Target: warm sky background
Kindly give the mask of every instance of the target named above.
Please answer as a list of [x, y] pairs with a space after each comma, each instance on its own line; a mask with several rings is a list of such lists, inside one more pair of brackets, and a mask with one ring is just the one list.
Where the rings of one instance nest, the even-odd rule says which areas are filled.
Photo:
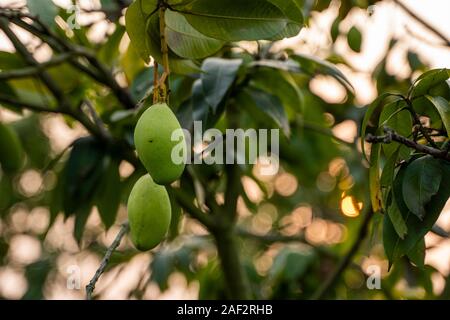
[[[337, 51], [345, 57], [358, 72], [352, 71], [345, 67], [340, 67], [354, 85], [359, 105], [369, 104], [375, 97], [376, 93], [370, 75], [372, 71], [384, 55], [389, 40], [393, 34], [399, 39], [400, 44], [388, 63], [389, 71], [401, 77], [409, 70], [404, 52], [410, 48], [419, 53], [420, 57], [433, 67], [450, 68], [450, 48], [439, 46], [439, 40], [392, 3], [386, 1], [375, 6], [373, 16], [369, 19], [364, 10], [355, 10], [341, 26], [343, 34], [355, 23], [364, 33], [363, 51], [358, 55], [348, 48], [345, 38], [338, 40]], [[298, 37], [284, 41], [279, 45], [290, 47], [301, 52], [322, 56], [322, 48], [327, 47], [329, 42], [329, 30], [337, 12], [336, 7], [314, 16], [311, 28], [304, 29]], [[406, 5], [442, 32], [450, 39], [450, 0], [402, 0]], [[117, 274], [113, 272], [105, 276], [98, 286], [99, 290], [114, 279], [114, 290], [109, 290], [102, 298], [120, 299], [125, 298], [122, 293], [135, 284], [139, 275], [148, 266], [148, 256], [139, 255], [121, 273], [121, 277], [115, 278]], [[19, 274], [9, 267], [0, 268], [0, 291], [3, 295], [11, 297], [20, 297], [25, 287], [23, 275]], [[184, 278], [175, 276], [171, 280], [174, 288], [161, 296], [157, 288], [151, 287], [145, 298], [196, 298], [198, 289], [195, 285], [187, 287]], [[82, 256], [74, 257], [70, 255], [76, 253], [76, 246], [69, 244], [65, 247], [69, 252], [61, 266], [63, 274], [65, 265], [76, 263], [82, 266], [83, 288], [99, 264], [98, 259], [91, 256]], [[444, 240], [437, 247], [427, 251], [427, 262], [445, 274], [450, 273], [450, 240]], [[79, 130], [70, 130], [57, 118], [47, 119], [51, 132], [60, 138], [53, 141], [55, 149], [62, 150], [77, 136], [83, 133]], [[342, 100], [345, 93], [331, 80], [323, 77], [313, 81], [312, 89], [330, 102]], [[16, 258], [25, 263], [39, 257], [40, 246], [30, 239], [21, 237], [11, 244], [15, 249]], [[81, 24], [92, 21], [98, 21], [95, 30], [90, 36], [94, 39], [101, 40], [108, 31], [108, 24], [102, 20], [102, 14], [93, 14], [79, 19]], [[83, 292], [67, 291], [63, 281], [55, 286], [47, 298], [82, 298]], [[336, 129], [335, 133], [345, 139], [353, 140], [357, 133], [356, 123], [348, 122]], [[450, 232], [450, 202], [439, 221], [440, 226]], [[88, 9], [98, 8], [98, 1], [81, 0], [82, 7]], [[0, 50], [11, 50], [11, 44], [0, 34]], [[61, 243], [67, 231], [61, 229], [59, 233], [49, 235]], [[0, 0], [0, 6], [25, 2], [20, 0]], [[113, 228], [105, 238], [105, 242], [110, 242], [118, 230]], [[427, 247], [435, 244], [437, 240], [433, 235], [427, 235]], [[37, 58], [44, 60], [48, 57], [48, 51], [43, 47]], [[1, 111], [3, 119], [13, 120], [14, 116], [5, 111]], [[54, 2], [62, 6], [67, 6], [72, 2], [68, 0], [55, 0]], [[443, 286], [443, 278], [435, 278], [435, 283], [438, 289]], [[30, 175], [26, 183], [32, 188], [34, 176]], [[29, 35], [21, 34], [21, 39], [30, 40]], [[419, 39], [425, 39], [427, 43]]]

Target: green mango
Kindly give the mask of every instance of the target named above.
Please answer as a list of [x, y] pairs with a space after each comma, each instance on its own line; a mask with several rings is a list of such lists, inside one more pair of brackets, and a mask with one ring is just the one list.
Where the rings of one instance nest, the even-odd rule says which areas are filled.
[[172, 158], [172, 152], [178, 156], [185, 153], [186, 149], [186, 144], [184, 135], [180, 134], [177, 137], [178, 141], [172, 141], [172, 135], [177, 129], [181, 133], [181, 126], [175, 115], [167, 104], [155, 104], [147, 109], [138, 120], [134, 134], [134, 139], [139, 158], [156, 183], [163, 185], [167, 185], [179, 179], [185, 169], [185, 165], [184, 161], [175, 162]]
[[22, 168], [24, 161], [25, 156], [23, 148], [19, 138], [16, 132], [12, 128], [5, 124], [0, 123], [0, 164], [3, 171], [10, 173], [14, 173], [18, 171]]
[[134, 186], [130, 194], [128, 201], [128, 213], [131, 239], [136, 248], [141, 251], [147, 251], [152, 249], [158, 245], [164, 238], [168, 232], [171, 220], [171, 208], [169, 196], [164, 186], [159, 185], [154, 182], [151, 176], [147, 174], [139, 179]]

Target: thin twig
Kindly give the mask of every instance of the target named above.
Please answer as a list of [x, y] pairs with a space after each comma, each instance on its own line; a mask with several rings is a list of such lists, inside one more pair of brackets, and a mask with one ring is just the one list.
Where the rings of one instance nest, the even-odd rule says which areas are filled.
[[392, 0], [409, 15], [414, 19], [421, 24], [438, 37], [447, 45], [445, 46], [450, 46], [450, 41], [445, 35], [430, 24], [422, 18], [420, 17], [399, 0]]
[[101, 262], [100, 266], [97, 270], [94, 276], [86, 287], [86, 300], [92, 300], [92, 295], [94, 291], [96, 284], [100, 277], [104, 272], [109, 262], [112, 255], [117, 248], [120, 244], [123, 237], [127, 234], [129, 230], [129, 226], [128, 222], [124, 222], [119, 232], [111, 245], [107, 250], [104, 257]]
[[379, 136], [375, 136], [370, 134], [366, 136], [366, 141], [370, 143], [383, 143], [388, 144], [393, 141], [397, 142], [414, 149], [419, 152], [428, 154], [436, 158], [443, 159], [450, 162], [450, 155], [448, 151], [420, 144], [414, 141], [400, 135], [390, 128], [386, 127], [385, 126], [384, 131], [387, 135]]
[[109, 139], [112, 139], [111, 135], [107, 129], [106, 125], [104, 123], [97, 113], [95, 109], [90, 100], [86, 99], [84, 99], [84, 103], [89, 111], [90, 116], [91, 114], [92, 119], [103, 135]]
[[370, 222], [375, 212], [369, 207], [359, 230], [358, 235], [355, 241], [347, 254], [341, 260], [336, 268], [331, 274], [313, 295], [311, 299], [314, 300], [320, 300], [325, 298], [336, 284], [342, 274], [347, 268], [351, 263], [354, 257], [360, 248], [366, 237], [368, 232]]

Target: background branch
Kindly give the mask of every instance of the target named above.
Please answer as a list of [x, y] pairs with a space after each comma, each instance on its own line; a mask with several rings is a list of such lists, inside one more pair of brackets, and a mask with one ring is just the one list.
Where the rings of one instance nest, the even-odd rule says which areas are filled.
[[86, 287], [86, 300], [92, 300], [92, 297], [95, 286], [100, 277], [104, 272], [114, 251], [115, 251], [120, 244], [123, 237], [127, 234], [129, 230], [129, 226], [128, 222], [123, 223], [119, 232], [111, 245], [107, 250], [104, 257], [101, 262], [100, 266], [97, 270], [94, 276]]

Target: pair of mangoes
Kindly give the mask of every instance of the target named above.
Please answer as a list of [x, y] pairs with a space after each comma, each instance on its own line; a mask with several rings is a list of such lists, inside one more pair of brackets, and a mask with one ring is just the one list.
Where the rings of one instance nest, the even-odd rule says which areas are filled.
[[[167, 104], [155, 104], [147, 109], [139, 119], [135, 128], [134, 139], [137, 152], [140, 159], [149, 174], [140, 178], [132, 189], [128, 202], [128, 210], [131, 238], [133, 243], [138, 250], [145, 251], [152, 249], [162, 241], [167, 233], [171, 222], [171, 208], [170, 199], [165, 186], [179, 179], [185, 168], [185, 164], [174, 163], [172, 156], [172, 150], [181, 141], [172, 141], [172, 134], [177, 130], [181, 130], [180, 124], [172, 111]], [[181, 143], [185, 143], [183, 135]]]
[[9, 126], [0, 122], [0, 165], [3, 171], [10, 173], [14, 173], [20, 170], [24, 162], [25, 154], [22, 145], [16, 132]]

